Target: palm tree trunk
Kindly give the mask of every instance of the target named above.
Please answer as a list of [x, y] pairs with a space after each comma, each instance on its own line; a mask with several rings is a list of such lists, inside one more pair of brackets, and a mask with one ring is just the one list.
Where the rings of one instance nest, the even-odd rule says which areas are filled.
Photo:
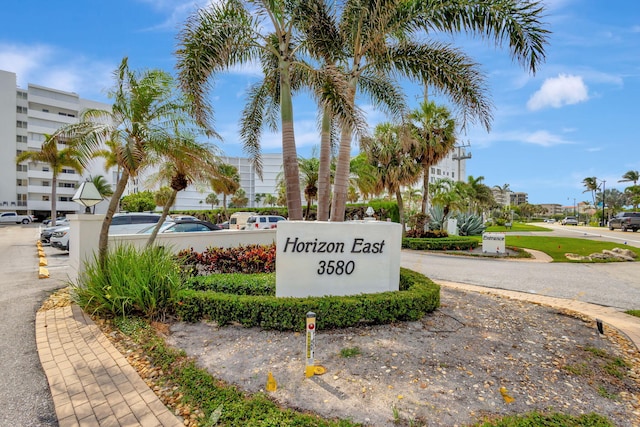
[[[340, 222], [344, 222], [349, 181], [351, 154], [351, 150], [352, 128], [345, 124], [342, 128], [338, 158], [334, 183], [334, 194], [331, 212], [331, 221]], [[350, 83], [350, 88], [349, 101], [352, 106], [355, 102], [356, 80], [352, 79]]]
[[290, 220], [303, 220], [299, 172], [294, 130], [293, 121], [293, 113], [288, 61], [281, 61], [280, 68], [280, 76], [281, 92], [280, 96], [281, 116], [282, 137], [283, 155], [283, 163], [286, 191], [288, 214]]
[[56, 226], [57, 210], [57, 175], [54, 173], [52, 177], [51, 205], [51, 219], [50, 226], [52, 227]]
[[428, 195], [429, 189], [429, 184], [430, 172], [428, 164], [423, 164], [423, 192], [421, 212], [423, 214], [427, 214], [427, 209], [429, 194]]
[[103, 221], [99, 238], [98, 251], [98, 257], [101, 268], [104, 268], [108, 249], [108, 233], [112, 220], [114, 214], [118, 206], [127, 184], [129, 176], [128, 170], [124, 169], [121, 177], [117, 184], [106, 212], [104, 221]]
[[330, 168], [331, 158], [331, 115], [328, 108], [325, 108], [323, 114], [322, 121], [320, 147], [320, 152], [318, 176], [318, 200], [317, 221], [328, 221], [330, 210], [331, 188]]
[[174, 203], [176, 199], [177, 193], [178, 191], [174, 189], [171, 194], [169, 199], [163, 208], [162, 214], [157, 223], [150, 237], [147, 242], [146, 247], [148, 248], [152, 246], [162, 225], [167, 217], [171, 207]]
[[405, 223], [404, 218], [404, 212], [403, 201], [400, 189], [398, 188], [396, 192], [396, 196], [400, 221], [402, 228], [402, 236], [404, 237], [406, 233]]

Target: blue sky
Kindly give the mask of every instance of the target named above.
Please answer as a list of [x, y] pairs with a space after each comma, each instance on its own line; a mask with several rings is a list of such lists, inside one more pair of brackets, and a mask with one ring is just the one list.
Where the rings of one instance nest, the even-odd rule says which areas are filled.
[[[547, 28], [551, 31], [546, 60], [534, 77], [511, 60], [508, 52], [487, 41], [458, 37], [446, 40], [461, 47], [479, 63], [487, 77], [495, 109], [491, 132], [473, 126], [459, 136], [461, 143], [469, 143], [473, 158], [467, 161], [467, 174], [484, 177], [484, 183], [490, 186], [509, 184], [512, 191], [528, 192], [530, 203], [556, 203], [567, 205], [590, 199], [590, 193], [584, 193], [583, 178], [591, 176], [606, 180], [606, 187], [622, 189], [629, 184], [616, 182], [629, 170], [640, 170], [640, 109], [637, 104], [640, 97], [640, 3], [636, 0], [547, 0]], [[174, 72], [176, 35], [188, 15], [207, 0], [110, 0], [58, 1], [30, 0], [21, 2], [3, 2], [0, 18], [0, 69], [16, 73], [20, 87], [32, 83], [75, 92], [84, 98], [108, 102], [104, 91], [113, 84], [112, 72], [126, 55], [132, 69], [159, 68]], [[244, 105], [246, 87], [259, 77], [254, 70], [246, 69], [220, 76], [211, 95], [216, 117], [215, 127], [225, 140], [217, 144], [226, 155], [243, 155], [237, 132], [239, 113]], [[296, 138], [300, 155], [307, 156], [318, 143], [315, 108], [306, 98], [295, 99]], [[278, 135], [265, 135], [262, 144], [264, 152], [279, 152], [281, 143]], [[407, 83], [407, 98], [413, 109], [421, 99], [422, 88]], [[361, 104], [371, 125], [386, 120], [383, 114]], [[433, 100], [446, 104], [447, 100], [434, 95]]]

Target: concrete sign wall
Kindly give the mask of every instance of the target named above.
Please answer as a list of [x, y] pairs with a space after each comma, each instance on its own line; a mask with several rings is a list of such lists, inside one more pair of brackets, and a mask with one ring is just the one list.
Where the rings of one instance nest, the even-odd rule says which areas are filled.
[[505, 233], [483, 233], [482, 238], [482, 250], [484, 253], [488, 253], [505, 254]]
[[399, 290], [399, 272], [402, 229], [400, 224], [395, 223], [363, 220], [337, 223], [325, 222], [284, 221], [278, 223], [276, 237], [277, 256], [276, 261], [276, 297], [300, 297], [333, 295], [337, 296], [394, 291]]

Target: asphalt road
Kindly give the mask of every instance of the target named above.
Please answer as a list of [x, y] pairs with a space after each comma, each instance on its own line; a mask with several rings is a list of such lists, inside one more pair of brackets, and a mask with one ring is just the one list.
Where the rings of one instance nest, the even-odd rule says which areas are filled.
[[[621, 310], [640, 309], [640, 262], [587, 264], [583, 263], [539, 263], [535, 262], [463, 257], [451, 255], [403, 251], [402, 256], [402, 265], [416, 270], [435, 280], [449, 281], [500, 289], [504, 289], [577, 300], [616, 308]], [[562, 226], [558, 224], [545, 225], [553, 232], [528, 232], [519, 234], [543, 236], [558, 236], [608, 241], [619, 243], [621, 248], [626, 245], [640, 247], [640, 233], [613, 231], [603, 228], [576, 226]]]
[[[65, 286], [57, 279], [38, 279], [38, 257], [36, 244], [38, 233], [38, 225], [0, 225], [0, 403], [0, 426], [58, 426], [57, 420], [48, 384], [40, 363], [35, 341], [35, 313], [53, 289]], [[54, 262], [53, 268], [63, 269], [64, 260], [59, 260], [60, 267], [56, 267]]]

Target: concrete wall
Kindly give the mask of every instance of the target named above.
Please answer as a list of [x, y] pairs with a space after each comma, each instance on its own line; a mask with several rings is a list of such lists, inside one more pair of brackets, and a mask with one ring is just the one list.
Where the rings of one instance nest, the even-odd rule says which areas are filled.
[[[241, 231], [225, 230], [209, 232], [171, 233], [159, 234], [156, 239], [155, 244], [164, 246], [176, 253], [183, 249], [193, 248], [196, 252], [201, 252], [210, 247], [222, 247], [226, 248], [252, 244], [270, 244], [275, 242], [276, 236], [276, 230], [270, 229], [260, 230]], [[77, 214], [79, 215], [69, 215], [70, 221], [70, 248], [69, 252], [70, 280], [75, 281], [83, 269], [85, 262], [93, 262], [97, 254], [100, 230], [104, 219], [104, 215]], [[120, 244], [130, 244], [137, 248], [144, 248], [150, 235], [134, 234], [130, 235], [115, 235], [109, 236], [109, 249], [112, 250]]]

